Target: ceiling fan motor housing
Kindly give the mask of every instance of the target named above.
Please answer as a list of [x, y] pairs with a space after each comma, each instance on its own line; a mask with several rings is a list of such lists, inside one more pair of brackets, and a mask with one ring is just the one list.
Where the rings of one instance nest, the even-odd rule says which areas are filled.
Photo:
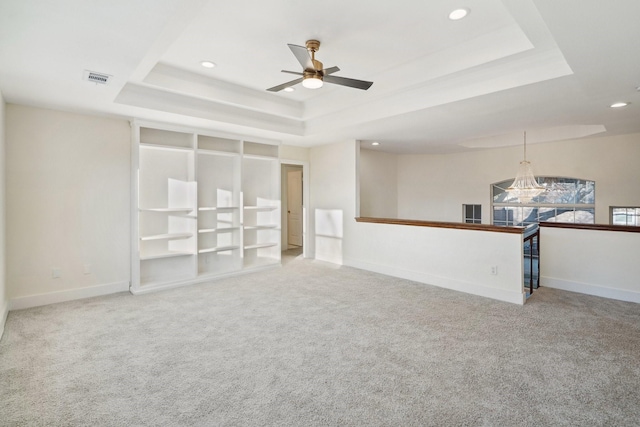
[[325, 80], [329, 83], [366, 90], [374, 83], [365, 81], [335, 76], [331, 74], [341, 70], [337, 67], [331, 67], [325, 70], [322, 62], [315, 59], [315, 52], [319, 50], [320, 45], [320, 41], [312, 39], [306, 41], [305, 47], [291, 44], [288, 45], [294, 55], [303, 68], [302, 73], [283, 70], [282, 71], [287, 73], [296, 74], [302, 77], [286, 83], [267, 89], [269, 91], [276, 92], [294, 85], [300, 83], [306, 88], [315, 89], [322, 87]]

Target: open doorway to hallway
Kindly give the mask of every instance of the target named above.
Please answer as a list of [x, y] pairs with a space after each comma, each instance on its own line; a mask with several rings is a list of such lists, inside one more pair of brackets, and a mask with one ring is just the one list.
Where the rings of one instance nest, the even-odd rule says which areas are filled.
[[281, 236], [283, 254], [299, 256], [303, 254], [304, 242], [305, 215], [304, 198], [304, 170], [303, 165], [282, 163], [281, 168], [281, 182], [282, 186], [281, 190], [282, 212], [282, 238]]

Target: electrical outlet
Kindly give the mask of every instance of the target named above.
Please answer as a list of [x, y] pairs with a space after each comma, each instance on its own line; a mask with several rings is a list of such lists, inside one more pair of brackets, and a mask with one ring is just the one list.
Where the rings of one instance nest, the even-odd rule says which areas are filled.
[[498, 266], [492, 266], [491, 269], [491, 274], [493, 275], [497, 275], [498, 273]]
[[61, 270], [58, 268], [53, 268], [52, 271], [52, 278], [56, 279], [61, 277]]

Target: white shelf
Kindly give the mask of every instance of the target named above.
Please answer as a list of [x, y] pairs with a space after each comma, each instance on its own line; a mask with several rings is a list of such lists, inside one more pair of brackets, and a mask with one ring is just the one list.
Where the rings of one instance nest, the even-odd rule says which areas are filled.
[[246, 226], [244, 226], [244, 229], [247, 230], [251, 230], [270, 229], [274, 229], [278, 227], [278, 225], [276, 224], [263, 224], [265, 225]]
[[208, 233], [221, 232], [219, 233], [225, 232], [229, 232], [234, 230], [238, 230], [241, 228], [239, 227], [222, 227], [220, 228], [200, 229], [199, 228], [198, 233]]
[[239, 209], [238, 207], [199, 207], [198, 210], [201, 211], [231, 211]]
[[204, 249], [199, 250], [198, 253], [202, 254], [205, 253], [218, 252], [236, 250], [241, 248], [238, 246], [221, 246], [219, 247], [215, 247]]
[[140, 259], [141, 261], [158, 259], [176, 257], [185, 256], [189, 256], [194, 255], [193, 253], [189, 252], [185, 252], [171, 251], [173, 252], [158, 253], [146, 255], [140, 255]]
[[277, 209], [279, 207], [277, 206], [244, 206], [245, 211], [246, 210], [261, 211], [272, 211]]
[[270, 247], [277, 246], [277, 243], [273, 242], [269, 242], [267, 243], [263, 243], [251, 245], [244, 246], [244, 249], [247, 250], [255, 249], [264, 248]]
[[203, 149], [201, 148], [197, 150], [197, 154], [212, 155], [228, 157], [240, 157], [240, 153], [222, 151]]
[[168, 151], [185, 152], [193, 152], [193, 148], [187, 147], [181, 147], [167, 146], [163, 145], [140, 142], [140, 148], [146, 148], [162, 150]]
[[183, 208], [140, 208], [139, 211], [144, 212], [149, 212], [170, 213], [185, 213], [190, 212], [194, 210], [194, 208], [191, 208], [185, 207]]
[[160, 234], [156, 235], [144, 236], [140, 237], [140, 241], [163, 240], [169, 240], [184, 239], [188, 238], [193, 237], [193, 233], [169, 233], [165, 234]]
[[243, 154], [243, 158], [245, 159], [264, 160], [271, 161], [278, 160], [278, 157], [271, 156], [265, 155], [247, 154]]

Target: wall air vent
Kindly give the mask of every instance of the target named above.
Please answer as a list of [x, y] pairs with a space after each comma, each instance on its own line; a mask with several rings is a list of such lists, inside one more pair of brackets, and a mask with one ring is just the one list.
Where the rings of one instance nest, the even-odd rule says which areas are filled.
[[95, 72], [93, 71], [85, 70], [84, 73], [84, 80], [98, 84], [100, 84], [105, 85], [109, 83], [112, 76], [102, 73]]

